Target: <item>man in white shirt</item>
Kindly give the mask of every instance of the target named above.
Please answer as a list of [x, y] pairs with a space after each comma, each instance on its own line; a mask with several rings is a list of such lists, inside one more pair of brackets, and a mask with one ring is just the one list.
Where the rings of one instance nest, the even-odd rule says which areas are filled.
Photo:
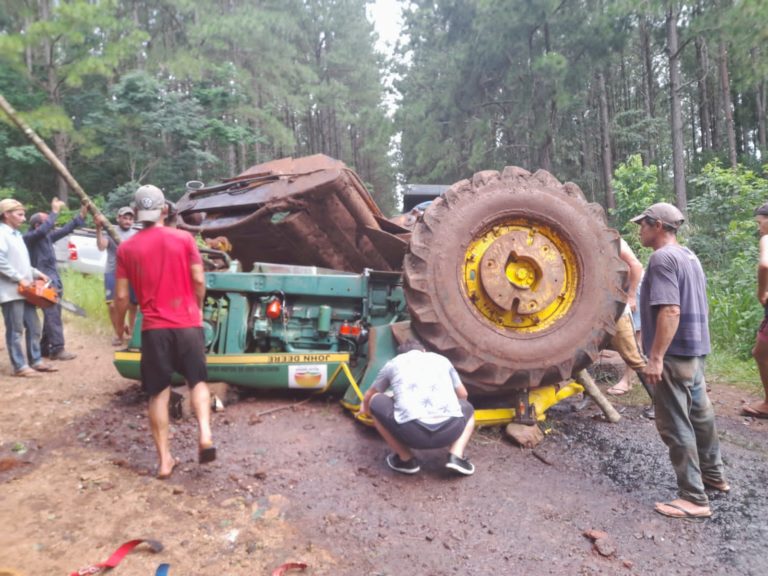
[[[39, 376], [39, 372], [56, 372], [57, 368], [43, 362], [40, 347], [41, 329], [35, 306], [27, 303], [18, 290], [19, 286], [28, 286], [33, 280], [38, 278], [48, 281], [48, 277], [31, 266], [29, 254], [19, 229], [26, 219], [24, 206], [16, 199], [8, 198], [0, 201], [0, 303], [6, 327], [6, 345], [10, 358], [14, 376], [27, 378]], [[26, 342], [26, 356], [22, 344], [25, 336]]]
[[[420, 466], [411, 449], [431, 449], [449, 446], [449, 454], [445, 467], [464, 476], [474, 474], [474, 465], [464, 457], [464, 451], [474, 429], [474, 409], [467, 400], [468, 394], [456, 371], [448, 359], [438, 354], [427, 352], [417, 340], [408, 340], [398, 348], [398, 354], [383, 367], [363, 399], [361, 414], [371, 414], [377, 429], [394, 453], [387, 456], [386, 461], [390, 468], [401, 473], [412, 474], [419, 472]], [[384, 394], [390, 388], [393, 395]]]

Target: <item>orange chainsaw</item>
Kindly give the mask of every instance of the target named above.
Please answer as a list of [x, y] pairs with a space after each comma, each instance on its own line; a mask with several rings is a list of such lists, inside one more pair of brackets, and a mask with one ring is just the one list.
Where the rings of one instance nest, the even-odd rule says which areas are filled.
[[55, 288], [51, 286], [51, 282], [38, 279], [25, 286], [19, 284], [18, 291], [25, 299], [28, 303], [41, 308], [47, 308], [57, 304], [66, 310], [80, 316], [86, 316], [85, 310], [73, 303], [60, 298]]

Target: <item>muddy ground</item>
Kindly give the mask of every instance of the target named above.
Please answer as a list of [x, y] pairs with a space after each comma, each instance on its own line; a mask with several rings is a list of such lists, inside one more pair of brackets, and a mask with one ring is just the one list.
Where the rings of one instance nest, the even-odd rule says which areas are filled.
[[[728, 496], [713, 494], [714, 518], [699, 523], [668, 519], [653, 512], [653, 503], [674, 498], [675, 485], [670, 465], [652, 422], [641, 416], [643, 397], [640, 388], [618, 401], [625, 417], [616, 425], [594, 419], [596, 408], [574, 411], [572, 401], [550, 410], [545, 441], [533, 451], [513, 447], [497, 429], [482, 430], [472, 438], [468, 453], [478, 470], [473, 477], [458, 478], [445, 474], [442, 452], [423, 453], [423, 472], [413, 477], [394, 474], [384, 465], [385, 446], [374, 432], [353, 421], [332, 397], [305, 399], [292, 394], [227, 395], [225, 410], [214, 415], [214, 431], [221, 458], [204, 468], [195, 462], [194, 422], [187, 413], [172, 426], [174, 453], [183, 462], [167, 482], [153, 478], [155, 459], [145, 414], [145, 400], [134, 382], [119, 378], [111, 364], [109, 337], [67, 324], [69, 347], [79, 358], [59, 364], [61, 371], [33, 381], [10, 378], [7, 351], [0, 351], [0, 575], [63, 575], [107, 558], [124, 540], [153, 537], [166, 547], [158, 554], [140, 546], [112, 574], [151, 575], [160, 563], [170, 563], [170, 575], [267, 575], [286, 561], [306, 562], [309, 575], [670, 574], [768, 574], [768, 423], [739, 417], [739, 407], [750, 396], [726, 383], [711, 383], [732, 491]], [[584, 533], [592, 528], [608, 533], [598, 551]]]

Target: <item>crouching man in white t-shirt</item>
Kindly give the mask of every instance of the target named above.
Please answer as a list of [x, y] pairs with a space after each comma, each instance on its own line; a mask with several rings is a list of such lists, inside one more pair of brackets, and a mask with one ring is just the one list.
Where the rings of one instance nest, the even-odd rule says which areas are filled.
[[[464, 451], [474, 429], [474, 409], [467, 400], [468, 394], [455, 369], [447, 358], [436, 353], [426, 352], [422, 344], [415, 340], [408, 340], [398, 348], [398, 355], [384, 366], [363, 399], [360, 413], [372, 415], [376, 428], [394, 453], [387, 455], [386, 462], [391, 469], [406, 474], [414, 474], [420, 471], [420, 464], [413, 454], [412, 449], [432, 449], [450, 447], [446, 468], [464, 475], [474, 474], [474, 465], [464, 457]], [[391, 395], [382, 393], [391, 389]]]

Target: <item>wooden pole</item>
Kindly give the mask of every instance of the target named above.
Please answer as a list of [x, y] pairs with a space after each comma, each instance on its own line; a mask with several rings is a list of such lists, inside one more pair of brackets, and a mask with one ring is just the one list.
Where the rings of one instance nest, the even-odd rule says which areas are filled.
[[[64, 179], [92, 215], [96, 219], [103, 215], [67, 169], [65, 165], [61, 162], [45, 143], [24, 120], [20, 117], [16, 111], [4, 97], [0, 93], [0, 107], [17, 127], [26, 135], [57, 171]], [[110, 222], [105, 217], [106, 223], [105, 229], [116, 244], [120, 244], [120, 238], [116, 231]]]
[[603, 412], [607, 420], [612, 423], [618, 422], [621, 418], [619, 414], [608, 400], [602, 393], [586, 369], [583, 369], [573, 378], [584, 387], [585, 391], [593, 400]]

